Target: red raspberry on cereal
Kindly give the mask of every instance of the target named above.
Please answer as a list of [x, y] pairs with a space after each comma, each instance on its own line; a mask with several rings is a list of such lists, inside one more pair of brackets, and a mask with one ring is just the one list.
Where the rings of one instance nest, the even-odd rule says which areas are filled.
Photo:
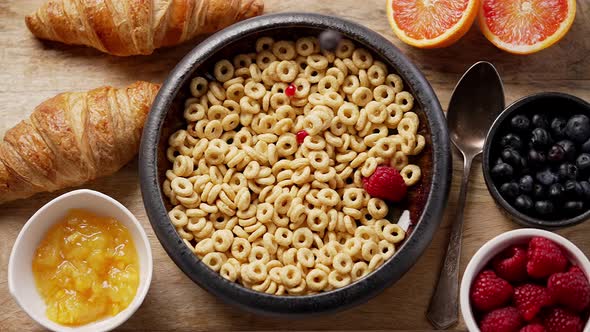
[[303, 144], [304, 141], [307, 136], [309, 136], [308, 132], [304, 130], [302, 130], [296, 133], [296, 139], [297, 141], [300, 145]]
[[296, 91], [296, 88], [294, 84], [292, 83], [290, 84], [289, 84], [285, 90], [285, 94], [290, 98], [294, 96]]
[[407, 187], [399, 171], [394, 168], [385, 166], [379, 166], [371, 176], [363, 179], [364, 189], [373, 197], [379, 198], [393, 202], [400, 202], [406, 195]]

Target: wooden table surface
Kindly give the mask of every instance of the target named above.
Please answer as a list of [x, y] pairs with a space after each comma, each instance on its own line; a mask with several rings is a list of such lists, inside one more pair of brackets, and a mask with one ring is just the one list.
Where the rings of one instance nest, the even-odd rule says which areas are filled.
[[[144, 225], [152, 245], [154, 257], [154, 275], [150, 291], [142, 306], [121, 330], [430, 330], [430, 326], [424, 316], [447, 241], [449, 222], [454, 215], [462, 166], [458, 154], [454, 153], [454, 173], [452, 190], [445, 219], [433, 242], [416, 264], [398, 283], [367, 303], [341, 313], [315, 318], [292, 320], [263, 317], [243, 312], [227, 305], [198, 287], [176, 267], [163, 250], [152, 231], [143, 206], [138, 183], [137, 162], [133, 162], [113, 176], [96, 181], [85, 186], [112, 196], [128, 207]], [[477, 60], [488, 60], [495, 64], [504, 80], [507, 103], [529, 94], [544, 91], [562, 91], [590, 100], [590, 1], [579, 0], [576, 20], [569, 34], [556, 46], [532, 56], [514, 56], [498, 50], [483, 37], [476, 26], [461, 40], [450, 48], [438, 50], [418, 50], [402, 44], [391, 32], [386, 18], [384, 0], [340, 0], [336, 1], [306, 0], [287, 1], [266, 0], [266, 12], [305, 11], [341, 16], [363, 24], [380, 33], [396, 45], [418, 65], [433, 86], [444, 108], [448, 105], [451, 91], [463, 72]], [[84, 90], [107, 84], [122, 86], [138, 79], [162, 82], [172, 68], [197, 42], [157, 51], [151, 56], [121, 58], [105, 55], [92, 49], [39, 42], [26, 30], [24, 16], [35, 9], [42, 0], [0, 0], [0, 135], [30, 113], [42, 101], [62, 91]], [[60, 193], [38, 195], [32, 198], [0, 206], [0, 331], [41, 330], [23, 311], [9, 295], [7, 284], [8, 258], [15, 239], [26, 220], [39, 208]], [[482, 175], [480, 163], [475, 162], [465, 214], [464, 238], [461, 265], [463, 270], [469, 259], [484, 242], [501, 233], [517, 227], [500, 213], [488, 193]], [[590, 223], [558, 231], [590, 255]], [[466, 330], [462, 322], [452, 329]]]

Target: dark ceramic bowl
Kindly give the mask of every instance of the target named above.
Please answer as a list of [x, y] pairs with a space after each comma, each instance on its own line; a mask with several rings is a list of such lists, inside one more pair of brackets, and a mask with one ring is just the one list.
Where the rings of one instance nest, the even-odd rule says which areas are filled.
[[[447, 199], [451, 177], [451, 161], [449, 141], [444, 116], [437, 98], [431, 87], [419, 70], [393, 45], [378, 34], [357, 24], [337, 18], [311, 14], [290, 13], [262, 16], [236, 24], [212, 36], [189, 52], [170, 74], [164, 83], [153, 105], [144, 129], [141, 147], [140, 162], [141, 187], [144, 203], [152, 226], [163, 247], [176, 264], [198, 285], [233, 305], [259, 313], [294, 316], [336, 311], [364, 302], [395, 282], [414, 264], [431, 241], [439, 225]], [[415, 97], [415, 110], [421, 120], [420, 131], [427, 139], [427, 147], [416, 162], [423, 167], [423, 177], [419, 186], [415, 186], [403, 207], [410, 210], [412, 224], [405, 241], [394, 256], [373, 273], [349, 286], [320, 294], [303, 296], [276, 296], [257, 292], [228, 281], [202, 263], [185, 245], [170, 222], [166, 212], [171, 208], [162, 192], [161, 184], [165, 178], [165, 171], [171, 167], [165, 155], [169, 134], [186, 125], [182, 116], [183, 104], [189, 93], [189, 82], [195, 74], [209, 71], [215, 62], [236, 54], [253, 51], [254, 40], [263, 36], [271, 36], [277, 39], [290, 39], [317, 34], [327, 29], [336, 30], [348, 38], [372, 51], [374, 55], [402, 77], [406, 87]]]
[[482, 164], [484, 177], [487, 186], [492, 196], [505, 213], [508, 216], [514, 221], [521, 225], [528, 227], [547, 228], [555, 228], [569, 226], [577, 224], [590, 218], [590, 210], [586, 209], [586, 211], [574, 217], [568, 218], [556, 218], [549, 220], [541, 219], [521, 212], [511, 205], [500, 193], [496, 183], [493, 180], [491, 175], [492, 161], [496, 160], [500, 152], [499, 143], [501, 138], [509, 124], [510, 119], [514, 116], [520, 114], [531, 115], [535, 113], [547, 114], [549, 115], [558, 113], [566, 117], [576, 114], [585, 114], [590, 116], [590, 103], [569, 94], [550, 92], [532, 95], [525, 97], [515, 102], [504, 110], [495, 121], [488, 133], [483, 152], [483, 160]]

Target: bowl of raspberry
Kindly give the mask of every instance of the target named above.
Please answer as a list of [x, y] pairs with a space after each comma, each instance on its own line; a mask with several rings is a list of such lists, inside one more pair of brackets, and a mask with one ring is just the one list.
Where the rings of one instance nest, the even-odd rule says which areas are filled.
[[487, 136], [483, 154], [483, 171], [486, 184], [495, 201], [513, 220], [522, 225], [530, 227], [547, 228], [570, 226], [581, 222], [590, 218], [590, 104], [582, 99], [564, 93], [540, 93], [523, 98], [510, 105], [495, 121]]
[[466, 325], [469, 331], [493, 332], [517, 332], [590, 331], [588, 320], [590, 309], [590, 261], [577, 246], [560, 235], [544, 230], [525, 228], [504, 233], [492, 239], [478, 250], [469, 263], [463, 276], [460, 288], [461, 311]]

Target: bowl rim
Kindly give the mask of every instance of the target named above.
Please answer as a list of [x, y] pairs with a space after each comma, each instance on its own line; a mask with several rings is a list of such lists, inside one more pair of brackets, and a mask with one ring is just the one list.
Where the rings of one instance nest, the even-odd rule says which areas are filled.
[[[476, 265], [491, 251], [500, 251], [508, 247], [512, 244], [515, 237], [519, 238], [540, 236], [546, 238], [555, 242], [578, 260], [587, 278], [590, 278], [590, 261], [586, 255], [572, 242], [566, 238], [556, 233], [550, 231], [534, 228], [523, 228], [502, 233], [489, 240], [481, 247], [476, 252], [471, 258], [464, 272], [460, 286], [460, 303], [461, 313], [468, 331], [480, 331], [473, 314], [470, 302], [470, 296], [469, 296], [471, 285], [475, 277], [479, 270], [476, 270]], [[590, 320], [585, 325], [584, 332], [590, 332]]]
[[511, 104], [499, 115], [490, 128], [486, 136], [483, 152], [482, 161], [482, 168], [485, 182], [489, 192], [495, 201], [511, 218], [515, 222], [526, 227], [532, 227], [548, 229], [555, 229], [578, 224], [590, 219], [590, 209], [582, 214], [571, 218], [555, 220], [544, 220], [527, 215], [519, 211], [506, 201], [500, 193], [491, 176], [490, 162], [492, 147], [492, 143], [498, 134], [500, 127], [513, 113], [518, 112], [521, 108], [534, 101], [542, 99], [562, 98], [578, 104], [590, 114], [590, 103], [580, 98], [570, 94], [559, 92], [540, 92], [520, 98]]
[[[389, 41], [377, 33], [356, 23], [336, 17], [307, 13], [280, 13], [256, 17], [233, 25], [213, 35], [190, 51], [172, 71], [163, 84], [152, 106], [143, 132], [139, 160], [141, 190], [145, 207], [156, 236], [169, 256], [187, 276], [204, 289], [233, 305], [252, 312], [282, 316], [296, 316], [343, 310], [371, 298], [400, 278], [413, 264], [430, 243], [440, 223], [450, 187], [451, 163], [450, 143], [441, 106], [435, 93], [419, 69]], [[398, 251], [405, 250], [403, 256], [395, 255], [378, 269], [363, 279], [345, 287], [321, 294], [300, 296], [276, 296], [254, 291], [223, 278], [203, 264], [187, 247], [180, 238], [168, 218], [158, 177], [157, 152], [161, 129], [170, 105], [180, 90], [198, 67], [227, 44], [253, 34], [278, 28], [311, 28], [336, 30], [356, 42], [363, 44], [382, 57], [383, 61], [389, 63], [415, 92], [414, 96], [419, 100], [431, 127], [433, 163], [432, 181], [430, 191], [420, 219], [412, 234]]]
[[[139, 308], [143, 302], [150, 288], [153, 272], [153, 260], [150, 243], [146, 233], [138, 219], [123, 205], [115, 199], [107, 195], [100, 192], [88, 189], [79, 189], [64, 193], [48, 202], [39, 209], [29, 218], [20, 231], [12, 247], [9, 259], [7, 273], [7, 282], [10, 295], [30, 318], [47, 329], [55, 331], [73, 332], [80, 331], [87, 331], [90, 323], [78, 326], [70, 326], [62, 325], [46, 319], [40, 319], [36, 313], [32, 311], [28, 305], [22, 301], [21, 297], [17, 296], [15, 291], [17, 274], [14, 264], [17, 258], [17, 250], [22, 244], [23, 238], [28, 231], [36, 224], [42, 222], [47, 222], [41, 217], [52, 205], [79, 195], [87, 195], [97, 197], [106, 200], [118, 209], [124, 212], [138, 232], [144, 244], [140, 248], [136, 243], [136, 251], [146, 251], [147, 266], [145, 270], [141, 269], [140, 274], [140, 278], [145, 274], [145, 283], [142, 289], [139, 286], [134, 298], [127, 308], [113, 316], [102, 319], [99, 321], [105, 325], [98, 329], [93, 328], [93, 331], [106, 331], [114, 329], [128, 320]], [[56, 223], [60, 220], [56, 219], [49, 222], [52, 224]]]

